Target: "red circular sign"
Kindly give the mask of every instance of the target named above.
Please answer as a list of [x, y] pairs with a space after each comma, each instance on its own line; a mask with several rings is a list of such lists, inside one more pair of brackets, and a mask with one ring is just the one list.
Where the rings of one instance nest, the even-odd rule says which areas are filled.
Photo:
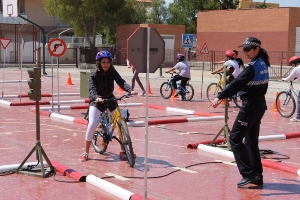
[[48, 50], [51, 56], [59, 57], [63, 55], [66, 51], [66, 44], [62, 39], [58, 38], [54, 38], [49, 42], [48, 46]]

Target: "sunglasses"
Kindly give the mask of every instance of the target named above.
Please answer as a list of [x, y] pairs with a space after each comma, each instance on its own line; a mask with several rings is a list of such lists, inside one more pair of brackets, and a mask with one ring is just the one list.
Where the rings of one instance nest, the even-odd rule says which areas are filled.
[[248, 47], [243, 48], [244, 53], [245, 52], [248, 52], [252, 50], [250, 49], [254, 49], [250, 46]]

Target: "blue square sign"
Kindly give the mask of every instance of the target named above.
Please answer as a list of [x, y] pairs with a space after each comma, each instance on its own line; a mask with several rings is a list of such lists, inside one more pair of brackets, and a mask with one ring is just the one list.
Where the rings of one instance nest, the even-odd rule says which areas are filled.
[[194, 35], [192, 34], [182, 34], [182, 47], [187, 48], [191, 48], [193, 47]]

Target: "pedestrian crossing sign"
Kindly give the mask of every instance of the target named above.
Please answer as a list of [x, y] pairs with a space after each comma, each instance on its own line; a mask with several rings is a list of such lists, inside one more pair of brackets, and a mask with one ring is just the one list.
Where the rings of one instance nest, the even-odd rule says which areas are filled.
[[209, 54], [208, 48], [206, 43], [204, 43], [204, 44], [201, 50], [200, 49], [200, 54]]
[[191, 48], [193, 47], [194, 35], [192, 34], [182, 34], [182, 47], [185, 48]]

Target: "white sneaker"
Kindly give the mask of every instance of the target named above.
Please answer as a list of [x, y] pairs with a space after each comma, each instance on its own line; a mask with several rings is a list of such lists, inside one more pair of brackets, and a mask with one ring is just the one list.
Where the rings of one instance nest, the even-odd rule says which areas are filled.
[[298, 119], [295, 117], [294, 117], [289, 120], [292, 122], [300, 122], [300, 119]]

